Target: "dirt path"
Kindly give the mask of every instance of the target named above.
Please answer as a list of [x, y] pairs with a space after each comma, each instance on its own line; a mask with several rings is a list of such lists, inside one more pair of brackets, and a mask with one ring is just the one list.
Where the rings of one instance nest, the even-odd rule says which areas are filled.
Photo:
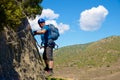
[[79, 69], [75, 67], [65, 67], [61, 69], [55, 69], [55, 71], [53, 77], [62, 78], [68, 80], [120, 80], [120, 62], [116, 63], [115, 65], [108, 67], [93, 68]]

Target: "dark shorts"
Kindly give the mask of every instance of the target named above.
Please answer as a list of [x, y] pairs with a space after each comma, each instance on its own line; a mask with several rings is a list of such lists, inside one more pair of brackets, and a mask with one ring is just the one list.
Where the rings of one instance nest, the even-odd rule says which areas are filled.
[[45, 44], [44, 50], [43, 57], [44, 60], [53, 61], [53, 49], [55, 45], [55, 44], [52, 40], [49, 44]]
[[46, 47], [45, 48], [43, 55], [43, 59], [46, 60], [50, 61], [53, 60], [53, 48], [52, 48], [48, 46]]

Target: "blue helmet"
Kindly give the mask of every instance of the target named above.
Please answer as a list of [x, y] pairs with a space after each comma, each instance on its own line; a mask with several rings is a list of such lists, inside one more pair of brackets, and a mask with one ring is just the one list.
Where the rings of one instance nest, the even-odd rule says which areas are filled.
[[41, 17], [38, 21], [38, 25], [40, 23], [42, 23], [46, 21], [42, 18]]

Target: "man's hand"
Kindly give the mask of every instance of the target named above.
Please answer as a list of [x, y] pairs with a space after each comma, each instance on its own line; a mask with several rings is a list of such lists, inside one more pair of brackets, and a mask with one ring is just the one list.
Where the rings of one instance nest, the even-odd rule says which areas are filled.
[[36, 35], [37, 33], [37, 31], [33, 31], [33, 35]]

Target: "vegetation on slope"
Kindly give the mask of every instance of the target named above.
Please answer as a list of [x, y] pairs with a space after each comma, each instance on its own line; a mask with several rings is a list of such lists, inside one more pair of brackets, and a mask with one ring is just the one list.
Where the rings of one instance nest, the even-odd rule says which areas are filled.
[[55, 62], [56, 66], [70, 66], [85, 67], [99, 67], [104, 66], [109, 67], [109, 66], [120, 58], [120, 36], [111, 36], [113, 37], [109, 37], [96, 42], [85, 44], [76, 45], [64, 47], [59, 49], [58, 51], [55, 51]]

